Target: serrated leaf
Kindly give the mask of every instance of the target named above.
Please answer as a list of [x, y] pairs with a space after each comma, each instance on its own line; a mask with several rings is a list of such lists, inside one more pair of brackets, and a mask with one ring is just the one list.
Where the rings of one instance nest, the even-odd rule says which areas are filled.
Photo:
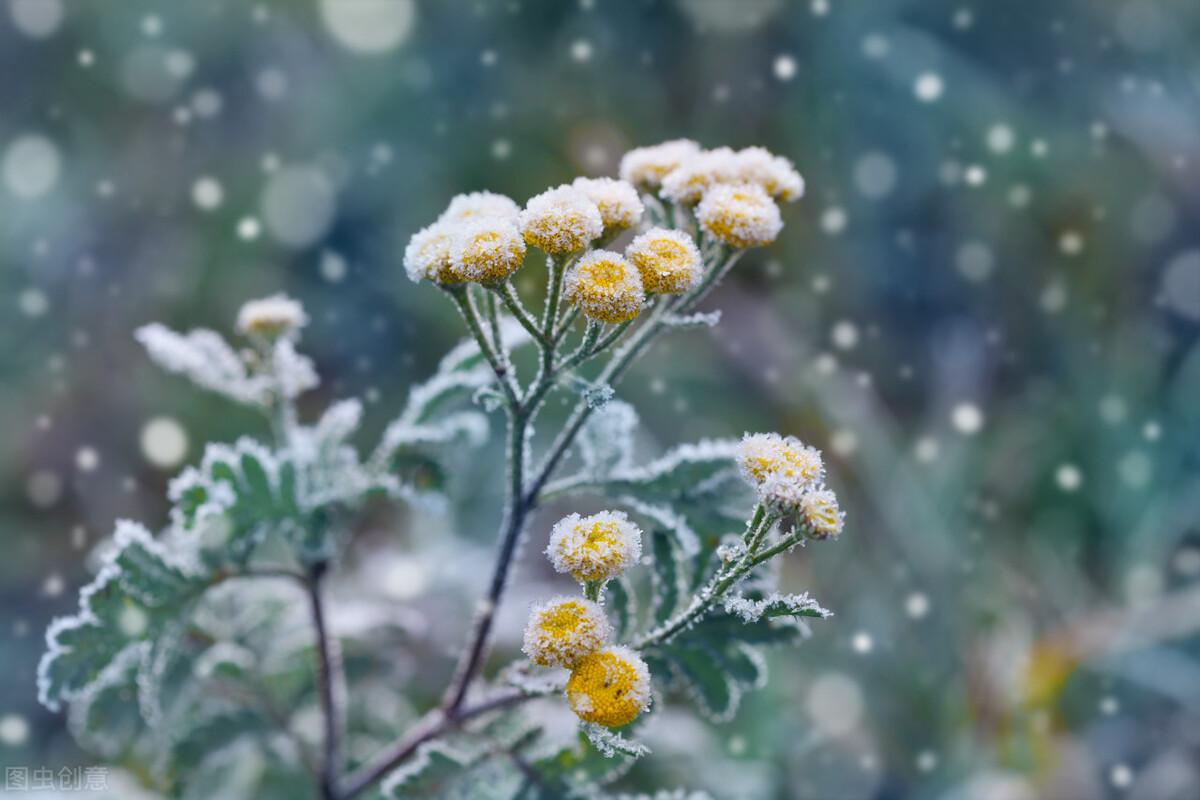
[[433, 742], [422, 746], [411, 763], [396, 770], [386, 779], [382, 790], [385, 796], [399, 800], [515, 800], [528, 781], [511, 760], [503, 756], [460, 752], [441, 742]]
[[731, 614], [735, 614], [748, 623], [764, 619], [783, 617], [827, 618], [832, 614], [807, 594], [784, 594], [774, 592], [764, 598], [754, 599], [739, 595], [727, 596], [724, 600], [725, 610]]
[[251, 708], [240, 707], [220, 710], [190, 721], [189, 727], [176, 735], [171, 745], [172, 763], [180, 770], [187, 771], [196, 767], [210, 754], [229, 745], [239, 738], [267, 733], [275, 730], [273, 722]]
[[606, 605], [609, 610], [616, 640], [621, 641], [633, 630], [636, 613], [636, 595], [627, 577], [623, 575], [611, 581], [607, 584], [606, 592], [608, 596]]
[[603, 479], [615, 471], [628, 469], [632, 463], [634, 433], [638, 420], [637, 413], [630, 404], [619, 400], [612, 400], [591, 414], [576, 440], [576, 445], [583, 463], [584, 472], [594, 479]]
[[723, 670], [720, 662], [714, 658], [710, 649], [706, 648], [680, 646], [671, 648], [668, 656], [678, 675], [683, 678], [704, 714], [711, 719], [718, 721], [729, 719], [736, 709], [740, 692]]

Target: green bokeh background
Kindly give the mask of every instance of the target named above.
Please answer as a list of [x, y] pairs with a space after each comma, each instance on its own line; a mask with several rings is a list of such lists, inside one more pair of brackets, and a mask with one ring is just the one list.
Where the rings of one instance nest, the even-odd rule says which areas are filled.
[[[794, 160], [809, 185], [776, 245], [748, 256], [707, 304], [724, 312], [720, 326], [664, 341], [621, 387], [644, 415], [647, 448], [755, 430], [791, 432], [824, 449], [849, 521], [843, 539], [793, 555], [781, 577], [787, 588], [809, 590], [837, 613], [800, 650], [776, 654], [770, 687], [750, 697], [730, 724], [713, 727], [674, 709], [660, 718], [657, 753], [626, 779], [625, 789], [689, 784], [723, 798], [1183, 798], [1200, 796], [1200, 357], [1200, 243], [1195, 228], [1200, 170], [1200, 11], [1186, 2], [638, 0], [385, 2], [400, 33], [380, 51], [364, 51], [334, 34], [355, 0], [179, 3], [18, 0], [0, 7], [0, 199], [0, 493], [0, 664], [0, 764], [38, 766], [94, 762], [34, 699], [34, 671], [47, 621], [73, 609], [90, 550], [121, 516], [163, 522], [169, 470], [148, 462], [139, 443], [146, 421], [168, 415], [187, 430], [190, 463], [208, 442], [262, 430], [259, 420], [152, 368], [131, 337], [147, 321], [228, 329], [244, 300], [282, 290], [303, 300], [313, 320], [304, 337], [325, 378], [306, 406], [353, 394], [368, 398], [368, 427], [377, 432], [461, 332], [455, 314], [436, 290], [408, 282], [399, 263], [404, 243], [458, 192], [487, 188], [523, 200], [578, 174], [613, 174], [625, 149], [681, 136], [712, 146], [763, 145]], [[464, 509], [457, 533], [487, 554], [497, 499], [483, 488]], [[524, 604], [551, 580], [530, 554], [500, 648], [512, 647]], [[430, 685], [409, 699], [422, 709], [451, 661], [432, 649], [417, 660]], [[427, 608], [456, 640], [473, 597]], [[381, 527], [363, 547], [419, 546], [423, 531]], [[499, 453], [486, 451], [471, 477], [484, 487], [500, 475]], [[220, 185], [216, 208], [197, 203], [197, 181]], [[551, 520], [540, 519], [532, 531], [534, 552]]]

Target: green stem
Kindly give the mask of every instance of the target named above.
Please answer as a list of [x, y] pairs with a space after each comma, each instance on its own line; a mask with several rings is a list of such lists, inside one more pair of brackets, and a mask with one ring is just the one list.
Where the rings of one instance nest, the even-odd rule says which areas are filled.
[[513, 377], [500, 357], [493, 349], [485, 334], [477, 312], [472, 303], [466, 287], [455, 285], [443, 287], [455, 304], [466, 323], [469, 331], [475, 339], [481, 351], [492, 368], [511, 408], [519, 404], [518, 396]]
[[492, 291], [501, 298], [507, 308], [517, 320], [531, 335], [537, 341], [544, 344], [543, 334], [536, 321], [525, 308], [511, 282], [507, 280], [497, 286], [492, 287]]

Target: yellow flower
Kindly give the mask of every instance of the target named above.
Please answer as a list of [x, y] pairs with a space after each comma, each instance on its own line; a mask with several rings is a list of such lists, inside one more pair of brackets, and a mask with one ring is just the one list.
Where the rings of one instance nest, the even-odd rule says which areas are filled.
[[586, 582], [611, 579], [620, 575], [641, 557], [641, 530], [622, 512], [605, 511], [588, 517], [572, 514], [562, 519], [553, 527], [546, 552], [556, 571], [570, 574], [581, 582]]
[[277, 294], [266, 298], [250, 301], [244, 304], [239, 311], [237, 321], [237, 328], [241, 333], [272, 338], [283, 335], [287, 336], [296, 333], [308, 322], [308, 318], [301, 304], [283, 294]]
[[610, 647], [585, 657], [574, 667], [567, 682], [566, 693], [571, 708], [581, 720], [612, 728], [627, 725], [649, 707], [650, 695], [649, 671], [644, 661], [633, 651], [625, 647]]
[[706, 191], [696, 211], [696, 216], [702, 228], [711, 236], [735, 248], [745, 248], [765, 245], [775, 240], [782, 227], [782, 221], [778, 207], [762, 187], [755, 184], [717, 185]]
[[677, 168], [664, 177], [662, 184], [662, 195], [673, 202], [691, 205], [699, 201], [711, 187], [733, 180], [736, 174], [735, 152], [726, 146], [712, 150], [703, 151], [683, 160]]
[[519, 206], [507, 196], [487, 191], [480, 191], [455, 196], [437, 221], [449, 223], [463, 222], [490, 217], [496, 217], [515, 221], [520, 211]]
[[561, 186], [542, 193], [530, 199], [519, 217], [520, 228], [527, 243], [540, 249], [549, 254], [565, 254], [582, 250], [603, 233], [604, 223], [600, 211], [594, 202], [578, 189], [568, 186]]
[[405, 250], [404, 265], [409, 278], [415, 282], [429, 280], [444, 284], [454, 284], [463, 282], [464, 278], [456, 269], [451, 258], [450, 249], [455, 237], [457, 226], [449, 223], [436, 223], [417, 232], [410, 240]]
[[703, 265], [700, 253], [691, 237], [681, 231], [656, 227], [636, 237], [626, 249], [626, 258], [638, 269], [645, 291], [658, 294], [671, 294], [680, 293], [694, 287], [700, 279]]
[[836, 537], [843, 530], [845, 513], [841, 511], [835, 494], [827, 489], [814, 489], [804, 493], [799, 500], [799, 514], [814, 539], [822, 539]]
[[641, 219], [644, 209], [636, 188], [628, 182], [604, 177], [600, 178], [589, 178], [579, 177], [571, 185], [580, 191], [596, 204], [601, 216], [606, 234], [634, 227]]
[[820, 451], [804, 444], [794, 437], [783, 437], [776, 433], [745, 434], [739, 446], [737, 461], [746, 479], [751, 483], [760, 484], [770, 476], [775, 475], [804, 484], [818, 485], [824, 474], [824, 466]]
[[664, 177], [675, 169], [686, 159], [700, 152], [699, 146], [696, 142], [685, 139], [678, 139], [647, 147], [637, 148], [626, 153], [622, 158], [619, 170], [620, 178], [644, 189], [655, 190], [660, 186]]
[[582, 598], [557, 597], [534, 608], [524, 633], [523, 651], [533, 663], [543, 666], [574, 667], [580, 660], [603, 647], [611, 638], [611, 628], [603, 610], [598, 604]]
[[515, 224], [510, 220], [498, 217], [481, 217], [463, 225], [452, 240], [450, 255], [456, 273], [469, 280], [481, 283], [493, 283], [504, 279], [516, 271], [522, 264], [526, 253], [525, 243]]
[[567, 301], [579, 305], [585, 316], [595, 321], [613, 324], [630, 320], [638, 315], [645, 299], [641, 278], [637, 270], [620, 254], [603, 250], [596, 250], [585, 255], [567, 275], [564, 285], [564, 296]]
[[749, 147], [735, 153], [733, 164], [734, 182], [758, 184], [771, 196], [781, 201], [790, 202], [798, 199], [804, 194], [804, 181], [791, 162], [784, 157], [775, 155], [761, 147]]

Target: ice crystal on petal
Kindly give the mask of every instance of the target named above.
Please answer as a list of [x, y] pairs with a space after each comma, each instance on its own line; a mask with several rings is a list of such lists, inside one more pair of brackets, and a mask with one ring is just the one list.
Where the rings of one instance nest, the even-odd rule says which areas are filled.
[[621, 574], [641, 558], [641, 531], [622, 511], [606, 511], [586, 517], [571, 513], [553, 526], [546, 552], [556, 571], [571, 574], [581, 582], [611, 579]]
[[679, 167], [681, 163], [699, 153], [701, 149], [696, 142], [686, 139], [676, 139], [652, 146], [637, 148], [626, 153], [621, 160], [619, 172], [621, 178], [643, 189], [656, 190], [661, 184], [664, 177]]
[[636, 269], [620, 254], [603, 250], [597, 250], [584, 255], [566, 277], [563, 289], [565, 299], [578, 305], [585, 316], [594, 321], [613, 324], [624, 322], [632, 319], [638, 315], [645, 300], [641, 277]]
[[572, 187], [580, 191], [595, 203], [599, 211], [604, 225], [605, 233], [611, 233], [635, 227], [640, 221], [644, 211], [643, 205], [636, 188], [627, 181], [608, 178], [589, 178], [579, 177], [572, 183]]
[[756, 184], [744, 184], [730, 185], [720, 184], [706, 191], [696, 210], [696, 217], [702, 229], [711, 237], [731, 247], [741, 249], [766, 245], [774, 241], [783, 226], [779, 208], [763, 188]]
[[565, 254], [582, 250], [603, 233], [604, 229], [603, 217], [595, 202], [580, 190], [569, 186], [559, 186], [535, 196], [528, 201], [519, 218], [520, 228], [526, 242], [550, 254]]

